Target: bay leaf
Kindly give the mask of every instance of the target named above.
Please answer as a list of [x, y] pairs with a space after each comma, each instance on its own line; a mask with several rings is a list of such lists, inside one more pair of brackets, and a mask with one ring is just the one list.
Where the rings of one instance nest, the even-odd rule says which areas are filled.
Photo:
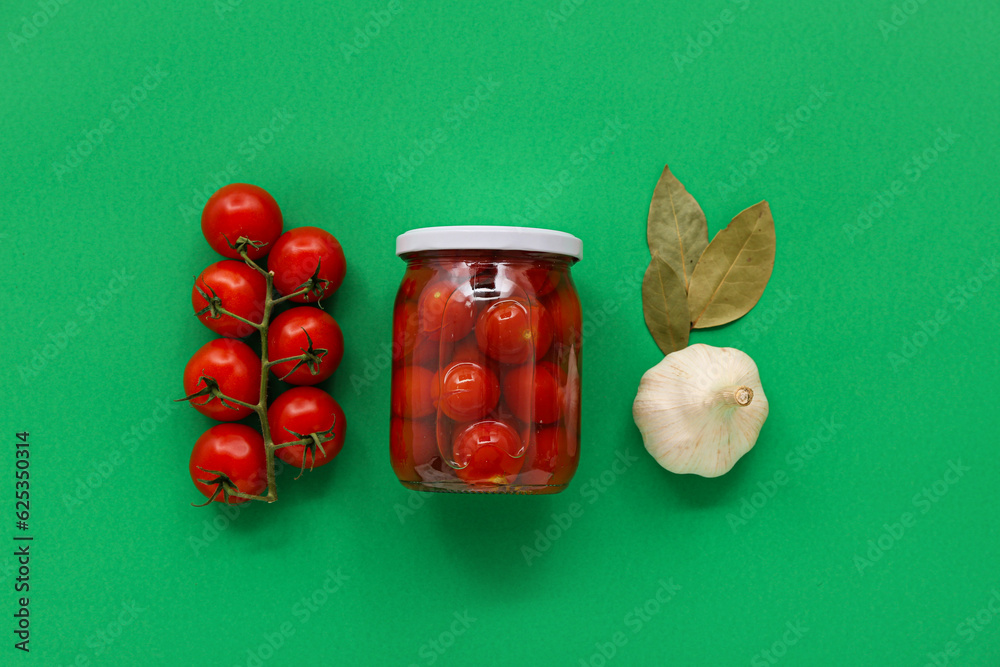
[[774, 222], [768, 203], [763, 201], [739, 213], [726, 228], [718, 233], [701, 257], [693, 273], [689, 287], [688, 304], [694, 328], [714, 327], [730, 322], [746, 314], [760, 299], [773, 270], [776, 246]]
[[690, 318], [685, 287], [677, 272], [664, 260], [655, 254], [644, 276], [642, 286], [642, 296], [644, 316], [647, 326], [658, 346], [665, 355], [686, 347], [690, 333]]
[[654, 190], [649, 210], [647, 226], [647, 239], [651, 255], [661, 257], [676, 273], [687, 288], [698, 260], [708, 244], [708, 237], [706, 216], [697, 202], [666, 166]]

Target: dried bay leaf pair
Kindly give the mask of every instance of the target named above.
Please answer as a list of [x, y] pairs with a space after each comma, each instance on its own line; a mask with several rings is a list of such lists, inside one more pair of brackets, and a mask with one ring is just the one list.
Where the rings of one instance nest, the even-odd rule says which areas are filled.
[[691, 328], [705, 328], [723, 325], [745, 315], [759, 300], [773, 270], [776, 245], [774, 223], [767, 201], [763, 201], [741, 212], [709, 244], [706, 217], [700, 206], [666, 166], [654, 190], [647, 223], [647, 239], [652, 259], [643, 279], [642, 296], [645, 322], [661, 351], [666, 355], [687, 346]]

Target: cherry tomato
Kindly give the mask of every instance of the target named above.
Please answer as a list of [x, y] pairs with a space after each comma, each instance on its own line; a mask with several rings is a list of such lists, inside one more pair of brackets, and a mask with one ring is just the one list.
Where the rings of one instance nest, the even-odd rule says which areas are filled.
[[313, 433], [319, 434], [323, 452], [313, 446], [297, 445], [275, 449], [275, 454], [283, 461], [299, 468], [311, 468], [324, 465], [336, 457], [343, 447], [346, 433], [346, 418], [340, 405], [326, 392], [315, 387], [305, 386], [290, 389], [279, 396], [268, 409], [267, 416], [271, 436], [276, 445], [301, 439], [296, 433], [306, 438]]
[[414, 480], [412, 448], [407, 441], [407, 435], [412, 435], [412, 429], [407, 429], [407, 420], [393, 416], [391, 420], [390, 431], [390, 462], [397, 477], [401, 480]]
[[524, 448], [517, 432], [509, 425], [499, 421], [489, 420], [477, 422], [457, 430], [453, 443], [454, 461], [461, 467], [454, 471], [459, 478], [470, 484], [489, 485], [511, 484], [524, 463]]
[[282, 232], [283, 224], [281, 211], [273, 197], [262, 188], [248, 184], [234, 183], [221, 188], [212, 195], [206, 204], [202, 214], [202, 231], [210, 246], [221, 255], [233, 259], [240, 259], [239, 252], [234, 248], [239, 238], [244, 236], [255, 243], [246, 247], [247, 255], [252, 259], [258, 259], [266, 255]]
[[564, 283], [558, 290], [541, 300], [552, 319], [555, 340], [565, 345], [573, 345], [579, 341], [582, 329], [581, 316], [581, 308], [579, 300], [575, 291]]
[[409, 442], [414, 462], [415, 469], [419, 475], [428, 470], [442, 471], [447, 467], [443, 461], [438, 443], [439, 439], [436, 433], [435, 421], [429, 420], [411, 420], [406, 424], [412, 431], [409, 438]]
[[429, 467], [440, 470], [443, 466], [438, 447], [434, 423], [428, 420], [411, 420], [393, 416], [390, 428], [390, 459], [394, 469], [400, 478], [409, 481], [417, 481], [419, 474], [416, 469]]
[[218, 305], [230, 312], [252, 322], [258, 322], [262, 319], [267, 289], [265, 277], [241, 261], [223, 260], [206, 267], [198, 277], [192, 292], [192, 305], [200, 321], [211, 330], [220, 335], [237, 338], [243, 338], [257, 331], [257, 329], [228, 315], [223, 315], [213, 318], [209, 302], [203, 295], [207, 295], [209, 299], [218, 299]]
[[334, 293], [342, 283], [346, 270], [346, 263], [342, 247], [334, 236], [321, 228], [306, 226], [288, 230], [278, 238], [268, 258], [268, 269], [274, 272], [273, 283], [278, 292], [284, 296], [300, 290], [303, 284], [316, 274], [317, 284], [309, 292], [292, 297], [291, 301], [300, 303], [315, 302]]
[[484, 417], [497, 405], [500, 395], [500, 385], [495, 374], [483, 366], [473, 362], [460, 362], [450, 364], [445, 370], [442, 378], [436, 372], [432, 385], [432, 396], [437, 401], [442, 412], [450, 418], [458, 422], [478, 420]]
[[503, 393], [506, 404], [513, 414], [521, 421], [527, 423], [552, 423], [559, 419], [563, 395], [563, 379], [557, 367], [550, 362], [543, 361], [535, 365], [527, 364], [510, 369], [503, 378]]
[[438, 342], [421, 335], [419, 331], [419, 319], [416, 304], [410, 301], [402, 301], [396, 305], [396, 312], [393, 319], [393, 359], [398, 361], [405, 359], [412, 363], [437, 367], [439, 348]]
[[519, 276], [519, 281], [530, 287], [534, 297], [542, 297], [553, 291], [559, 283], [561, 278], [561, 272], [551, 268], [549, 262], [541, 262], [537, 264], [515, 265], [515, 271]]
[[407, 270], [402, 281], [397, 295], [397, 299], [402, 300], [416, 300], [426, 285], [432, 279], [435, 274], [434, 270], [428, 267], [416, 267], [411, 265]]
[[392, 378], [391, 397], [391, 410], [394, 415], [413, 419], [417, 419], [428, 416], [435, 412], [433, 389], [436, 374], [429, 369], [419, 366], [405, 366], [396, 370]]
[[219, 424], [208, 429], [197, 440], [192, 451], [189, 463], [189, 472], [196, 488], [208, 499], [214, 496], [213, 501], [234, 504], [245, 503], [248, 499], [226, 495], [229, 491], [237, 490], [244, 493], [259, 495], [267, 489], [265, 445], [262, 436], [253, 428], [240, 424]]
[[476, 336], [480, 349], [489, 356], [501, 362], [509, 364], [522, 364], [532, 359], [540, 359], [547, 351], [552, 341], [552, 328], [549, 315], [540, 304], [529, 305], [525, 300], [512, 298], [498, 301], [486, 308], [479, 316], [476, 328]]
[[564, 485], [571, 479], [578, 465], [578, 456], [570, 452], [571, 438], [565, 429], [557, 425], [542, 426], [536, 425], [522, 429], [522, 439], [529, 443], [525, 463], [518, 481], [527, 484]]
[[446, 280], [440, 280], [428, 285], [422, 292], [418, 301], [419, 332], [431, 340], [459, 341], [471, 331], [475, 322], [475, 305], [471, 293], [471, 285], [465, 283], [460, 286]]
[[[569, 456], [563, 459], [548, 481], [548, 485], [563, 486], [568, 484], [574, 475], [578, 467], [578, 457], [574, 456]], [[567, 442], [572, 442], [572, 439], [567, 436]]]
[[422, 337], [421, 337], [414, 348], [411, 358], [412, 363], [434, 368], [438, 366], [440, 342]]
[[184, 393], [189, 397], [205, 390], [205, 395], [193, 397], [189, 402], [202, 414], [219, 421], [235, 421], [254, 413], [250, 408], [227, 402], [223, 404], [220, 399], [207, 393], [206, 383], [202, 376], [210, 378], [209, 384], [215, 384], [223, 395], [254, 405], [259, 401], [261, 377], [261, 365], [259, 357], [247, 344], [237, 340], [224, 338], [210, 341], [196, 351], [186, 365], [183, 376]]
[[527, 433], [521, 436], [529, 441], [529, 446], [527, 463], [528, 467], [541, 470], [551, 474], [556, 470], [559, 464], [560, 450], [565, 451], [565, 444], [566, 432], [554, 424], [553, 426], [529, 427], [525, 429]]
[[563, 272], [546, 268], [533, 267], [526, 272], [529, 280], [534, 288], [537, 296], [542, 297], [554, 290], [559, 284], [563, 276]]
[[468, 336], [455, 345], [451, 358], [451, 363], [456, 363], [465, 361], [472, 362], [486, 366], [487, 360], [485, 356], [479, 348], [475, 336]]
[[568, 453], [570, 457], [575, 459], [578, 455], [578, 449], [580, 433], [581, 411], [581, 380], [578, 364], [570, 363], [565, 377], [562, 410], [562, 418], [568, 435]]
[[334, 318], [320, 309], [309, 306], [301, 306], [285, 311], [272, 320], [268, 333], [268, 358], [273, 361], [301, 355], [307, 352], [312, 340], [312, 348], [320, 359], [315, 363], [316, 373], [312, 373], [308, 363], [301, 363], [297, 360], [285, 361], [271, 366], [271, 371], [278, 377], [291, 384], [300, 385], [313, 385], [329, 378], [342, 361], [344, 344], [341, 330]]

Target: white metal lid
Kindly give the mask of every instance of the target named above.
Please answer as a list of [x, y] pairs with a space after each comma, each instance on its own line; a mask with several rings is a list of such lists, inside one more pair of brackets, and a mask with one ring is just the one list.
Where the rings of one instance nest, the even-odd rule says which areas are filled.
[[464, 225], [429, 227], [409, 230], [396, 238], [396, 254], [400, 256], [406, 253], [433, 250], [505, 250], [550, 253], [564, 255], [579, 260], [582, 254], [582, 240], [568, 233], [546, 229], [509, 226], [491, 226]]

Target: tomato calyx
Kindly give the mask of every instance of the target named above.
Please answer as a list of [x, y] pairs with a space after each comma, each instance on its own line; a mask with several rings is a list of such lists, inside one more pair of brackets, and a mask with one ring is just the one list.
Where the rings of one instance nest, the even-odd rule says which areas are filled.
[[287, 427], [283, 430], [295, 436], [298, 440], [274, 445], [274, 449], [278, 449], [293, 446], [303, 446], [302, 461], [300, 472], [294, 479], [299, 479], [305, 471], [307, 456], [311, 454], [310, 460], [309, 471], [313, 471], [318, 451], [319, 455], [326, 457], [326, 451], [323, 447], [323, 443], [331, 441], [335, 438], [336, 417], [334, 417], [334, 423], [330, 428], [323, 431], [306, 434], [301, 434]]
[[[234, 410], [238, 410], [240, 406], [256, 410], [258, 406], [247, 403], [226, 395], [222, 392], [218, 381], [212, 377], [203, 375], [199, 377], [199, 382], [205, 385], [202, 389], [180, 399], [175, 399], [175, 402], [189, 401], [196, 405], [206, 405], [216, 398], [225, 407]], [[206, 400], [199, 403], [195, 402], [196, 398], [207, 397]]]
[[196, 281], [195, 286], [199, 294], [204, 298], [208, 305], [199, 311], [195, 312], [195, 316], [199, 317], [204, 314], [209, 313], [212, 319], [220, 319], [223, 315], [222, 302], [211, 285], [206, 285], [211, 293], [210, 297], [201, 287]]
[[291, 375], [304, 364], [309, 370], [311, 375], [318, 375], [320, 368], [320, 364], [322, 360], [327, 354], [329, 350], [322, 348], [315, 349], [309, 333], [304, 327], [300, 327], [305, 334], [308, 342], [307, 348], [299, 348], [303, 354], [276, 360], [268, 362], [268, 368], [281, 363], [296, 360], [297, 362], [288, 372], [279, 378], [283, 380]]
[[259, 330], [262, 325], [251, 321], [226, 309], [223, 305], [221, 299], [217, 294], [212, 286], [205, 283], [205, 284], [212, 296], [208, 296], [196, 280], [195, 287], [201, 297], [204, 298], [207, 304], [205, 308], [195, 312], [194, 314], [197, 318], [207, 313], [211, 319], [217, 320], [225, 316], [227, 316], [253, 327]]
[[246, 256], [249, 247], [257, 250], [269, 244], [263, 241], [256, 241], [244, 236], [240, 235], [234, 245], [225, 234], [221, 234], [229, 247], [237, 251], [245, 259], [249, 259]]
[[314, 304], [322, 309], [321, 301], [325, 296], [330, 281], [319, 277], [321, 266], [321, 260], [319, 260], [315, 270], [311, 277], [297, 287], [295, 292], [288, 297], [306, 294], [315, 298]]
[[202, 479], [198, 478], [197, 481], [210, 486], [215, 484], [215, 489], [205, 502], [200, 504], [192, 503], [193, 507], [202, 507], [214, 502], [221, 491], [223, 498], [223, 502], [228, 504], [230, 495], [236, 495], [239, 497], [246, 497], [225, 473], [204, 468], [201, 465], [196, 467], [203, 472], [216, 476], [211, 479]]

